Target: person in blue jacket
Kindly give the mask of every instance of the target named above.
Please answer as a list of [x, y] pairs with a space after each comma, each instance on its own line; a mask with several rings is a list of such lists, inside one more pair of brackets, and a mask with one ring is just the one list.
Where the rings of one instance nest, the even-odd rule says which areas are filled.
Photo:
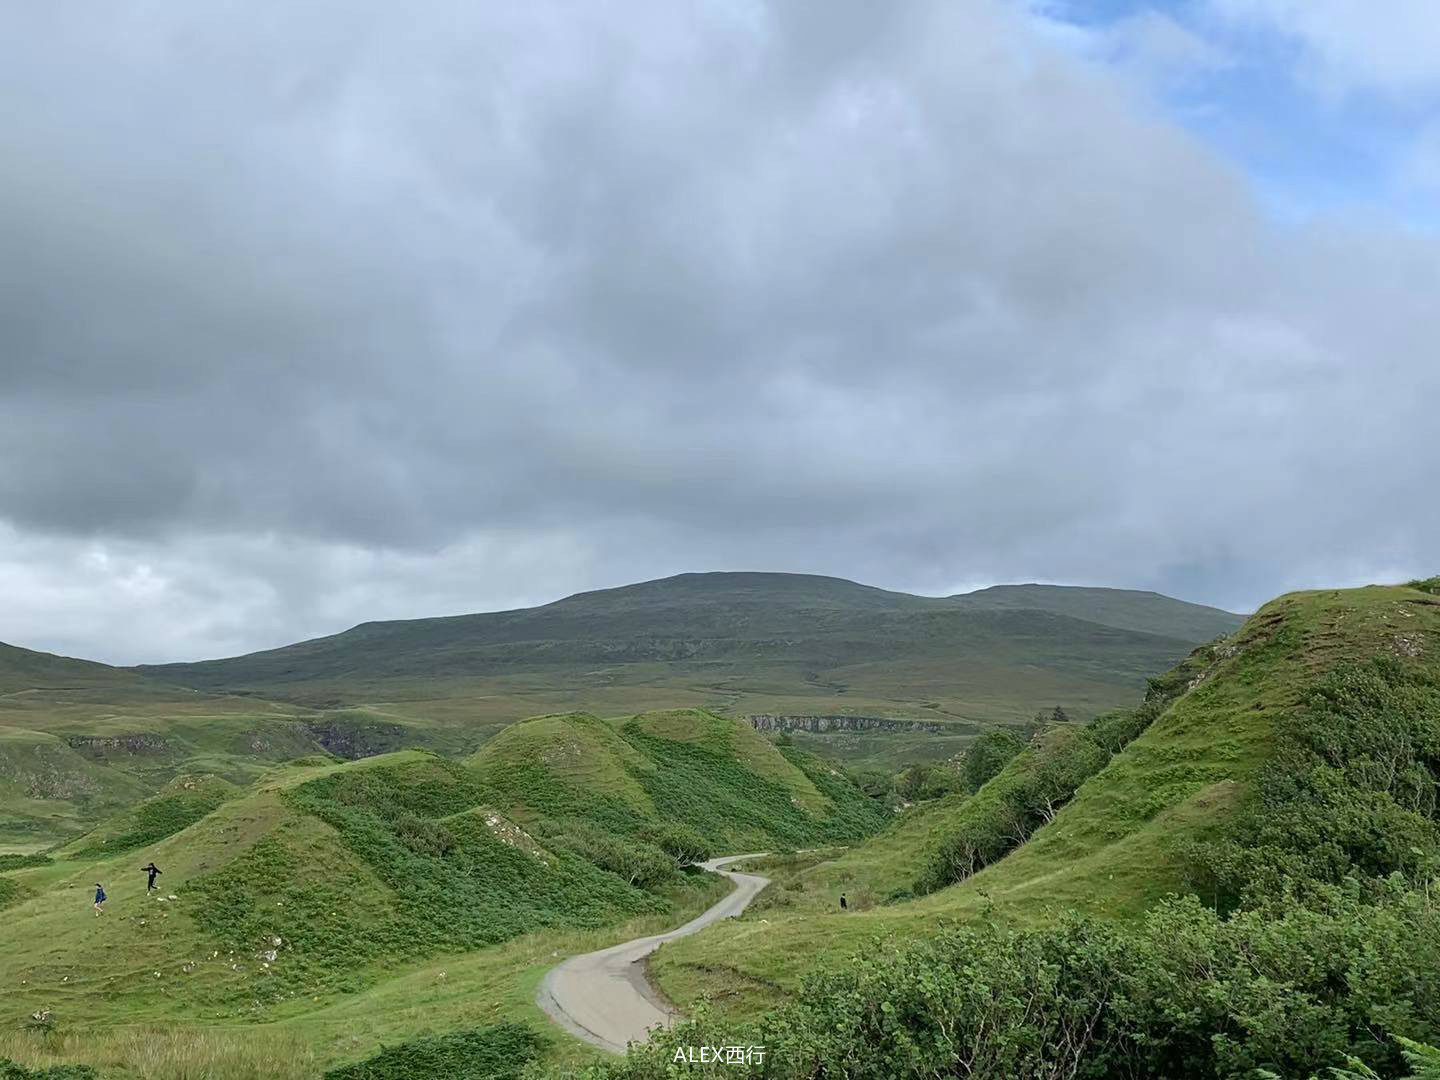
[[96, 882], [96, 892], [94, 904], [94, 908], [97, 918], [104, 913], [103, 905], [107, 897], [102, 885]]

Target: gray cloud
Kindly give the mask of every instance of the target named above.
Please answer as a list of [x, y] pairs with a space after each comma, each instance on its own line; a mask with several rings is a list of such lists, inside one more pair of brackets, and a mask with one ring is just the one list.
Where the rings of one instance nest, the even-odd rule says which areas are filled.
[[270, 645], [371, 618], [483, 609], [684, 569], [739, 567], [824, 571], [933, 592], [998, 580], [1066, 580], [1152, 587], [1240, 607], [1288, 587], [1415, 573], [1435, 562], [1434, 439], [1433, 303], [1440, 266], [1435, 239], [1383, 221], [1269, 221], [1240, 173], [1167, 121], [1125, 75], [1064, 47], [1020, 9], [993, 4], [477, 5], [437, 0], [399, 6], [313, 2], [262, 12], [234, 3], [16, 6], [0, 15], [0, 96], [9, 103], [0, 184], [0, 575], [8, 596], [0, 638], [129, 661], [184, 658]]

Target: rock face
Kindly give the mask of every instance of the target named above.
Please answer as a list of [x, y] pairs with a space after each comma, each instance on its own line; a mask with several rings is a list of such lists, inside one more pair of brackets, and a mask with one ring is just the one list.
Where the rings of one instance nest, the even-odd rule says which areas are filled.
[[757, 714], [748, 717], [752, 727], [761, 731], [802, 731], [816, 733], [839, 731], [873, 731], [938, 733], [944, 729], [940, 722], [910, 719], [849, 715], [793, 715]]
[[367, 723], [320, 722], [307, 722], [306, 727], [312, 736], [324, 749], [340, 758], [353, 760], [385, 753], [402, 748], [405, 742], [406, 729], [397, 724]]

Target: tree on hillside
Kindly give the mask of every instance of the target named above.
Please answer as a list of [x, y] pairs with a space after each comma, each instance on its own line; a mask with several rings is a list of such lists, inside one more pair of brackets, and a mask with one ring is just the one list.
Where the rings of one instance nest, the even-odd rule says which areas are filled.
[[648, 839], [673, 859], [678, 866], [685, 866], [705, 861], [711, 857], [710, 843], [696, 830], [683, 824], [669, 824], [658, 827], [651, 832]]
[[1009, 729], [994, 729], [979, 736], [962, 754], [959, 761], [959, 770], [966, 789], [972, 793], [977, 791], [1025, 748], [1026, 741]]

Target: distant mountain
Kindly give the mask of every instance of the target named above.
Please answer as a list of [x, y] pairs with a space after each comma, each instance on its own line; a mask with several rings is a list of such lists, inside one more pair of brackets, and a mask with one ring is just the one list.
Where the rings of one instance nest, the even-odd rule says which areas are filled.
[[35, 651], [0, 642], [0, 693], [7, 694], [38, 690], [43, 691], [89, 690], [108, 687], [133, 688], [143, 686], [146, 682], [133, 671], [113, 667], [100, 663]]
[[1201, 642], [1207, 641], [1235, 630], [1243, 621], [1243, 616], [1216, 608], [1182, 601], [1154, 592], [1104, 588], [1027, 584], [996, 586], [952, 597], [953, 601], [971, 610], [1040, 610], [1074, 617], [1118, 628]]
[[492, 613], [362, 624], [340, 634], [234, 658], [139, 668], [154, 678], [203, 689], [253, 694], [327, 706], [447, 698], [447, 712], [500, 723], [545, 711], [581, 709], [619, 713], [666, 705], [702, 705], [728, 712], [847, 713], [933, 717], [968, 726], [956, 735], [972, 735], [976, 724], [1017, 721], [1044, 705], [1062, 704], [1085, 714], [1128, 700], [1147, 675], [1166, 669], [1195, 645], [1240, 625], [1239, 616], [1149, 593], [1033, 585], [991, 589], [956, 597], [923, 597], [821, 576], [769, 573], [694, 573], [571, 596], [540, 607]]

